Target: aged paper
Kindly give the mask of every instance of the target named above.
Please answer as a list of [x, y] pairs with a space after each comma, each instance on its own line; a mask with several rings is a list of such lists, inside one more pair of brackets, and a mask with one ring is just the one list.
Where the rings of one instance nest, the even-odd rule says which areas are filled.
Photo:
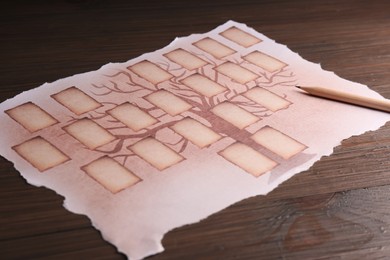
[[39, 86], [0, 104], [0, 122], [2, 126], [0, 154], [14, 163], [15, 167], [27, 181], [33, 185], [46, 187], [65, 197], [64, 205], [69, 211], [87, 215], [106, 240], [113, 244], [131, 259], [139, 259], [163, 251], [161, 240], [165, 233], [179, 226], [197, 222], [234, 203], [251, 196], [264, 195], [295, 174], [307, 169], [324, 155], [329, 155], [343, 139], [379, 128], [390, 119], [390, 114], [308, 96], [295, 89], [294, 85], [323, 86], [380, 98], [379, 94], [362, 85], [345, 80], [302, 58], [297, 54], [243, 24], [230, 21], [209, 32], [176, 39], [169, 45], [152, 53], [148, 53], [124, 63], [110, 63], [98, 70], [73, 76]]

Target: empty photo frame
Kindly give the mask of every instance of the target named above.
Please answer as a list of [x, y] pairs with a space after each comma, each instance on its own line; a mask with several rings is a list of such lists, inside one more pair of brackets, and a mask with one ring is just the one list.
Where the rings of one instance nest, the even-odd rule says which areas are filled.
[[102, 106], [99, 102], [79, 89], [73, 86], [73, 87], [68, 88], [50, 96], [54, 99], [59, 103], [77, 115], [80, 115], [90, 111], [92, 111]]
[[27, 102], [11, 109], [6, 110], [5, 113], [9, 115], [13, 119], [21, 125], [30, 132], [35, 132], [40, 130], [58, 123], [58, 121], [48, 113], [44, 110], [35, 104], [31, 102]]
[[140, 178], [128, 169], [119, 163], [115, 160], [107, 156], [103, 156], [88, 164], [80, 168], [96, 181], [108, 190], [114, 194], [119, 192], [141, 181], [141, 178]]
[[254, 176], [258, 177], [267, 172], [271, 170], [279, 164], [259, 152], [248, 146], [240, 142], [236, 142], [218, 153], [227, 160]]
[[56, 147], [42, 137], [38, 136], [24, 142], [18, 145], [12, 147], [14, 151], [18, 154], [33, 166], [41, 172], [43, 172], [66, 162], [71, 159]]
[[148, 81], [155, 85], [164, 81], [168, 80], [174, 76], [172, 75], [155, 64], [149, 61], [145, 60], [144, 60], [128, 67], [129, 71], [130, 70], [140, 77], [143, 78]]

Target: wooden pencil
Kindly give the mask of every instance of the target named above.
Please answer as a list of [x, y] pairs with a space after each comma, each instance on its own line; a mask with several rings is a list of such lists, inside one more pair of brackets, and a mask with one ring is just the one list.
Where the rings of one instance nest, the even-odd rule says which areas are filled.
[[301, 86], [295, 86], [298, 88], [306, 92], [311, 95], [315, 96], [329, 99], [343, 102], [356, 105], [383, 111], [390, 112], [390, 99], [385, 99], [375, 98], [358, 95], [347, 92], [321, 87]]

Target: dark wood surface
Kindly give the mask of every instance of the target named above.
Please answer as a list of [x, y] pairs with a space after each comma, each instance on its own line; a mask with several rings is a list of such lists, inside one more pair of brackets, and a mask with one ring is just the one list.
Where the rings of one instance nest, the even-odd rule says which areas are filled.
[[[21, 92], [67, 76], [96, 69], [109, 62], [122, 62], [165, 46], [177, 36], [206, 32], [230, 19], [245, 23], [302, 55], [305, 59], [321, 64], [324, 69], [336, 72], [341, 77], [367, 85], [390, 99], [390, 1], [361, 0], [305, 1], [208, 0], [188, 1], [74, 1], [16, 1], [2, 2], [0, 14], [1, 81], [0, 102]], [[149, 259], [367, 259], [390, 259], [390, 122], [379, 130], [345, 140], [331, 156], [323, 158], [309, 170], [290, 179], [267, 196], [254, 197], [235, 204], [199, 223], [174, 230], [166, 235], [163, 241], [166, 251]], [[117, 253], [114, 247], [103, 240], [100, 233], [92, 227], [87, 217], [69, 213], [62, 206], [63, 198], [49, 190], [28, 185], [8, 161], [0, 158], [0, 259], [125, 259], [124, 255]]]

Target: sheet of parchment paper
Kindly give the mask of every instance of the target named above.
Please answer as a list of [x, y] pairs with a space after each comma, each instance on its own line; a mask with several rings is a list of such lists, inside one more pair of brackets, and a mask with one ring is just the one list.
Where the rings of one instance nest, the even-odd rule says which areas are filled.
[[308, 96], [296, 89], [295, 85], [328, 87], [381, 98], [379, 94], [360, 84], [345, 80], [302, 58], [297, 54], [243, 24], [230, 21], [209, 32], [176, 39], [169, 45], [152, 53], [148, 53], [124, 63], [110, 63], [95, 71], [76, 75], [43, 85], [3, 102], [0, 106], [0, 123], [2, 127], [0, 141], [0, 154], [14, 163], [15, 167], [30, 184], [50, 188], [65, 198], [64, 205], [69, 211], [87, 215], [106, 240], [113, 244], [131, 259], [139, 259], [163, 251], [161, 240], [166, 232], [183, 225], [197, 222], [234, 203], [252, 196], [267, 194], [281, 183], [309, 167], [323, 156], [331, 154], [333, 150], [343, 139], [379, 128], [390, 119], [390, 114]]

